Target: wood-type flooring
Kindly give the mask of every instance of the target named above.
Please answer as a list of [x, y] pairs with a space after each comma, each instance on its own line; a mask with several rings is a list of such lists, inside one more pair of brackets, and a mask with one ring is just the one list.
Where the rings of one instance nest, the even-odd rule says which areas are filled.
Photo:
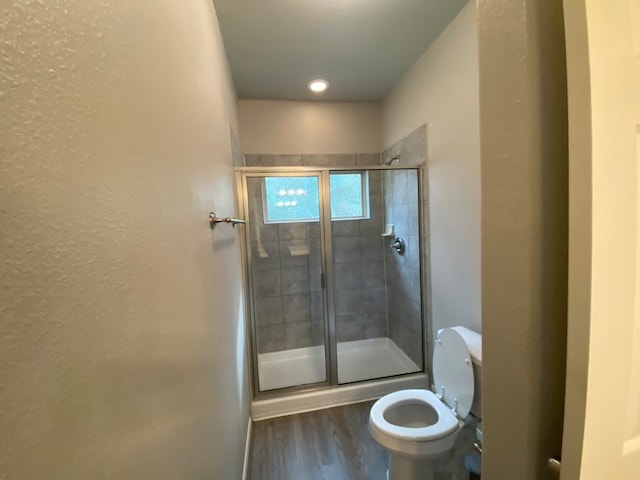
[[385, 451], [371, 437], [367, 428], [369, 411], [373, 401], [261, 421], [254, 423], [250, 480], [385, 480], [388, 460]]

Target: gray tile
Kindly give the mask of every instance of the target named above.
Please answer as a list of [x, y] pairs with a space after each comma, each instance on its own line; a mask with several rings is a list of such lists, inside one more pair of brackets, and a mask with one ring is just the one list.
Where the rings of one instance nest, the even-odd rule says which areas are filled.
[[310, 305], [311, 319], [312, 323], [324, 323], [324, 306], [323, 295], [320, 293], [313, 293], [309, 295]]
[[387, 323], [387, 318], [386, 313], [382, 312], [375, 312], [377, 313], [364, 314], [363, 317], [364, 338], [370, 339], [371, 338], [379, 338], [388, 336]]
[[308, 259], [309, 265], [317, 266], [321, 264], [322, 259], [321, 252], [321, 244], [319, 238], [311, 238], [306, 241], [308, 241], [309, 251], [309, 255]]
[[334, 285], [337, 290], [360, 288], [362, 283], [361, 276], [361, 266], [359, 262], [347, 263], [336, 264], [334, 268], [334, 276], [335, 280]]
[[419, 265], [420, 252], [420, 248], [419, 237], [416, 235], [411, 235], [406, 237], [407, 250], [407, 254], [411, 261], [415, 266]]
[[356, 164], [360, 166], [373, 165], [380, 165], [380, 154], [356, 154]]
[[303, 240], [280, 240], [279, 245], [280, 263], [283, 268], [289, 267], [306, 266], [309, 262], [309, 254], [310, 248], [307, 240], [301, 239]]
[[394, 206], [390, 200], [391, 196], [386, 193], [385, 192], [382, 211], [383, 217], [383, 223], [388, 224], [394, 224], [393, 217], [393, 210]]
[[424, 163], [426, 159], [426, 130], [425, 126], [422, 126], [412, 132], [401, 141], [402, 155], [404, 156], [407, 165], [419, 165]]
[[343, 290], [336, 290], [335, 295], [335, 307], [336, 315], [340, 316], [351, 315], [360, 315], [362, 311], [362, 291], [359, 289], [345, 289]]
[[314, 266], [309, 266], [309, 291], [313, 293], [322, 292], [321, 278], [322, 270], [321, 266], [318, 265]]
[[343, 166], [356, 166], [356, 154], [333, 154], [329, 156], [330, 166], [345, 167]]
[[390, 161], [392, 156], [391, 151], [391, 149], [385, 149], [380, 155], [380, 163], [381, 165], [385, 165]]
[[370, 192], [369, 197], [370, 216], [376, 216], [380, 217], [381, 215], [383, 203], [383, 193], [381, 190], [377, 192]]
[[285, 347], [287, 350], [311, 346], [311, 324], [308, 322], [301, 322], [297, 323], [292, 323], [284, 325]]
[[383, 261], [366, 261], [361, 263], [362, 287], [385, 287], [385, 273]]
[[281, 270], [282, 278], [281, 289], [282, 295], [287, 295], [305, 293], [309, 293], [309, 267], [294, 267], [292, 268], [284, 268]]
[[407, 274], [409, 278], [409, 283], [410, 287], [409, 292], [409, 296], [412, 300], [420, 301], [421, 295], [421, 288], [420, 273], [419, 269], [415, 268], [407, 268]]
[[258, 233], [253, 236], [256, 237], [251, 239], [257, 241], [259, 240], [262, 241], [274, 241], [278, 240], [278, 224], [258, 224]]
[[[262, 190], [262, 186], [260, 182], [254, 181], [256, 179], [247, 179], [247, 194], [249, 202], [249, 207], [250, 211], [254, 216], [258, 213], [262, 212], [263, 201]], [[261, 216], [257, 216], [257, 220], [261, 218]]]
[[407, 173], [407, 194], [409, 201], [418, 201], [418, 170], [408, 170]]
[[313, 346], [320, 345], [325, 345], [325, 327], [323, 321], [311, 321], [311, 341]]
[[413, 332], [409, 330], [400, 328], [398, 331], [398, 338], [396, 342], [397, 346], [401, 348], [420, 368], [422, 363], [422, 345], [421, 338]]
[[277, 241], [265, 241], [263, 242], [252, 242], [252, 248], [251, 248], [253, 268], [257, 270], [268, 269], [276, 269], [280, 267], [280, 255]]
[[330, 155], [318, 154], [308, 154], [302, 156], [302, 164], [305, 166], [313, 166], [326, 167], [330, 166], [332, 162]]
[[398, 347], [400, 326], [399, 321], [394, 313], [390, 311], [388, 315], [388, 332], [389, 338], [393, 340]]
[[361, 260], [376, 261], [382, 261], [383, 259], [384, 250], [383, 241], [381, 235], [368, 235], [359, 237], [359, 246], [360, 258]]
[[333, 220], [332, 223], [332, 237], [345, 236], [355, 236], [359, 235], [359, 220]]
[[288, 295], [282, 296], [282, 309], [284, 321], [286, 323], [301, 322], [311, 322], [310, 298], [308, 294], [302, 294], [298, 295]]
[[407, 204], [406, 229], [406, 235], [409, 236], [409, 235], [416, 236], [419, 234], [419, 217], [418, 202], [412, 202]]
[[360, 316], [352, 315], [347, 315], [345, 316], [337, 316], [336, 320], [337, 340], [339, 342], [346, 342], [364, 339], [364, 329], [362, 320]]
[[263, 155], [245, 154], [245, 161], [247, 166], [274, 166], [275, 164], [274, 162], [275, 160], [273, 155]]
[[381, 193], [383, 171], [379, 170], [367, 170], [367, 175], [369, 182], [369, 188], [371, 193]]
[[415, 332], [421, 336], [423, 331], [424, 323], [423, 325], [422, 317], [421, 304], [419, 300], [410, 300], [410, 316], [412, 324], [412, 327]]
[[311, 321], [311, 325], [312, 345], [321, 345], [325, 343], [325, 333], [324, 310], [323, 298], [321, 294], [311, 294], [310, 297]]
[[273, 155], [273, 164], [276, 166], [298, 166], [302, 165], [302, 155]]
[[393, 203], [394, 194], [393, 187], [394, 187], [393, 180], [393, 176], [395, 172], [390, 170], [386, 170], [382, 172], [382, 190], [384, 201], [385, 199], [385, 204], [389, 204]]
[[390, 212], [390, 218], [387, 219], [387, 223], [393, 223], [395, 227], [395, 236], [405, 237], [409, 235], [409, 226], [408, 207], [405, 203], [401, 205], [395, 205], [391, 207]]
[[275, 325], [273, 326], [265, 326], [257, 328], [257, 335], [258, 353], [267, 353], [277, 351], [281, 351], [285, 349], [285, 341], [283, 325]]
[[307, 223], [303, 222], [298, 222], [296, 223], [282, 223], [278, 224], [278, 234], [280, 240], [301, 239], [307, 239]]
[[253, 274], [254, 284], [254, 294], [256, 298], [262, 298], [279, 296], [282, 295], [280, 269], [270, 269], [268, 270], [254, 270]]
[[408, 188], [407, 171], [402, 170], [398, 171], [394, 171], [392, 177], [392, 181], [393, 203], [396, 205], [407, 203], [408, 199]]
[[335, 237], [333, 240], [333, 263], [347, 263], [356, 261], [360, 259], [360, 237], [356, 236], [350, 236], [346, 237]]
[[307, 225], [307, 234], [308, 238], [319, 238], [321, 232], [320, 227], [320, 223], [318, 222], [308, 222]]
[[359, 220], [359, 227], [361, 235], [380, 235], [384, 230], [384, 224], [382, 218], [381, 211], [378, 211], [375, 216], [372, 215], [369, 219], [363, 220]]
[[378, 287], [376, 288], [366, 288], [362, 290], [362, 309], [363, 313], [367, 314], [382, 313], [386, 318], [387, 308], [386, 287]]
[[283, 323], [283, 314], [281, 297], [264, 298], [260, 299], [260, 298], [255, 299], [255, 304], [256, 322], [257, 326], [263, 326]]
[[392, 315], [395, 319], [395, 320], [400, 321], [399, 315], [401, 315], [403, 310], [403, 303], [406, 302], [406, 299], [399, 288], [394, 285], [392, 285], [387, 288], [387, 298], [388, 314], [391, 322]]

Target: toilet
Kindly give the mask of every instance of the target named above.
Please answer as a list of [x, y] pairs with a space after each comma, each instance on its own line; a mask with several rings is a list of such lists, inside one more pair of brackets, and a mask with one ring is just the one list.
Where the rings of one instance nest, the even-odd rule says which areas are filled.
[[[369, 419], [369, 430], [372, 436], [389, 454], [389, 469], [387, 474], [388, 480], [432, 480], [442, 478], [449, 480], [463, 480], [469, 477], [463, 462], [464, 454], [454, 455], [454, 446], [462, 428], [480, 418], [481, 409], [480, 380], [481, 356], [481, 335], [463, 327], [453, 327], [440, 330], [435, 341], [433, 356], [433, 380], [435, 392], [421, 389], [402, 390], [383, 396], [371, 408]], [[449, 474], [433, 474], [445, 470]]]

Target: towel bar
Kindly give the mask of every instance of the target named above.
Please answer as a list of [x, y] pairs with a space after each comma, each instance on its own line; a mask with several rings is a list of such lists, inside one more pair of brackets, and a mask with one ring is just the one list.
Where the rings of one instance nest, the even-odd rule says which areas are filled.
[[228, 217], [219, 217], [213, 212], [209, 212], [209, 221], [211, 229], [214, 229], [218, 223], [230, 223], [234, 227], [239, 224], [245, 224], [245, 220], [241, 219], [234, 218]]

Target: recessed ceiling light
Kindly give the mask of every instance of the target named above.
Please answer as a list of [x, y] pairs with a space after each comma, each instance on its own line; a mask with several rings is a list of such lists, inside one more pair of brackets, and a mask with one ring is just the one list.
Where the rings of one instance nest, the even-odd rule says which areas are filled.
[[323, 79], [317, 79], [310, 81], [308, 84], [308, 88], [311, 92], [316, 93], [322, 93], [327, 90], [329, 86], [329, 82]]

